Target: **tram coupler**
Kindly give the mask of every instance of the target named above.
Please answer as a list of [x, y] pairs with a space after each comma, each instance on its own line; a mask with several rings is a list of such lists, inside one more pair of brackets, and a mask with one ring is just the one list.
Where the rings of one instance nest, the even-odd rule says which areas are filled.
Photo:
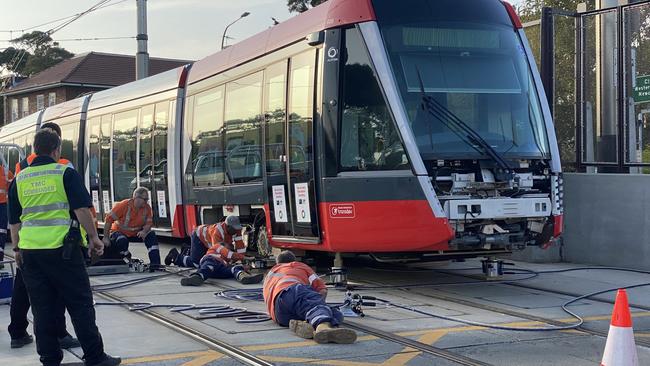
[[504, 272], [503, 271], [504, 261], [500, 259], [492, 258], [486, 258], [481, 261], [482, 265], [482, 270], [486, 280], [494, 280], [499, 279], [503, 276]]

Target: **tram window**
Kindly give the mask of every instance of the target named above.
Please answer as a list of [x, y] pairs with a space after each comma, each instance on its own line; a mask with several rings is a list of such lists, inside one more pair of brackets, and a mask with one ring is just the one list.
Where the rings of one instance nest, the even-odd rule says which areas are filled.
[[153, 169], [155, 188], [158, 191], [164, 190], [167, 203], [169, 196], [166, 189], [167, 185], [167, 173], [168, 169], [167, 158], [167, 143], [169, 115], [169, 101], [159, 103], [155, 105], [155, 111], [154, 138], [153, 145], [153, 157], [154, 165]]
[[104, 213], [108, 213], [111, 209], [110, 188], [110, 176], [111, 148], [111, 115], [105, 115], [101, 117], [101, 129], [100, 152], [100, 179], [101, 197], [99, 198], [102, 202]]
[[[99, 170], [100, 148], [100, 117], [96, 117], [89, 120], [87, 124], [89, 129], [88, 135], [89, 163], [88, 161], [89, 173], [90, 191], [99, 194]], [[95, 207], [98, 212], [100, 207]]]
[[13, 172], [15, 173], [15, 165], [18, 163], [19, 159], [19, 152], [16, 148], [12, 147], [8, 148], [8, 161], [9, 169]]
[[[139, 159], [140, 161], [139, 184], [144, 185], [147, 189], [151, 189], [151, 181], [150, 174], [152, 166], [152, 133], [154, 121], [154, 106], [150, 105], [142, 108], [140, 118], [140, 129], [139, 133], [140, 143]], [[131, 189], [135, 189], [138, 185], [135, 179], [129, 183]]]
[[261, 151], [261, 112], [262, 90], [262, 71], [226, 84], [226, 93], [225, 121], [226, 129], [225, 151], [226, 155], [226, 178], [228, 183], [242, 183], [261, 180], [262, 174]]
[[408, 169], [409, 165], [404, 149], [398, 134], [391, 114], [384, 99], [369, 58], [366, 52], [366, 48], [358, 30], [354, 28], [346, 30], [345, 37], [345, 43], [347, 55], [343, 73], [344, 93], [344, 105], [343, 109], [340, 148], [340, 168], [343, 171]]
[[25, 156], [28, 156], [32, 153], [33, 149], [33, 143], [35, 134], [33, 133], [28, 134], [26, 140], [25, 151], [24, 149]]
[[194, 102], [192, 132], [192, 169], [194, 186], [199, 187], [218, 186], [223, 184], [224, 180], [224, 165], [223, 142], [224, 126], [223, 119], [224, 87], [222, 86], [208, 90], [196, 95]]
[[79, 168], [77, 163], [76, 154], [76, 148], [75, 143], [77, 140], [78, 124], [69, 124], [61, 127], [61, 157], [66, 159], [72, 162], [73, 166], [77, 169]]
[[315, 53], [311, 50], [295, 56], [291, 60], [289, 91], [289, 116], [288, 120], [289, 124], [288, 128], [289, 134], [289, 147], [288, 156], [290, 173], [293, 175], [300, 175], [311, 176], [311, 161], [313, 154], [313, 143], [312, 139], [313, 127], [313, 102], [315, 87], [314, 83]]
[[130, 111], [116, 114], [114, 118], [113, 139], [113, 181], [114, 193], [113, 197], [115, 202], [123, 200], [131, 197], [132, 191], [130, 184], [136, 179], [136, 164], [137, 160], [136, 151], [137, 122], [138, 114], [137, 110]]
[[285, 133], [286, 103], [286, 84], [287, 62], [285, 61], [271, 66], [265, 72], [266, 79], [265, 86], [267, 96], [265, 108], [266, 118], [266, 164], [267, 174], [271, 174], [284, 173], [285, 167], [281, 157], [285, 154], [284, 137]]

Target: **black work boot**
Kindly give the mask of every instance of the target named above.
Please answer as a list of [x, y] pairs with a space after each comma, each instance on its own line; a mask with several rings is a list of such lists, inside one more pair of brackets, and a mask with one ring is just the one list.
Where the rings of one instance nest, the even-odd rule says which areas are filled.
[[264, 276], [262, 273], [253, 275], [247, 273], [243, 271], [242, 271], [237, 274], [236, 280], [241, 283], [244, 284], [255, 284], [260, 282], [263, 280]]
[[62, 349], [66, 349], [80, 347], [80, 344], [78, 340], [69, 334], [64, 337], [58, 339], [60, 346]]
[[165, 265], [169, 266], [176, 261], [176, 259], [180, 253], [179, 252], [176, 248], [172, 248], [166, 256], [164, 260]]
[[121, 358], [119, 357], [114, 357], [107, 355], [106, 355], [104, 360], [98, 363], [91, 364], [87, 363], [84, 364], [87, 366], [116, 366], [121, 364]]
[[197, 273], [195, 273], [190, 276], [182, 279], [181, 280], [181, 285], [184, 286], [199, 286], [205, 281], [202, 276]]
[[21, 348], [24, 346], [33, 342], [33, 337], [29, 334], [27, 334], [23, 337], [14, 339], [11, 340], [11, 348]]

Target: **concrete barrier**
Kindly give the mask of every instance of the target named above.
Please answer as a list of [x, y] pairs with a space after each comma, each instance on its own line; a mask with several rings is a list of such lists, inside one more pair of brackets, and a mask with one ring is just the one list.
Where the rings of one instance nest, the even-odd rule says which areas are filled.
[[564, 175], [564, 198], [565, 218], [563, 259], [569, 262], [627, 267], [650, 270], [650, 175], [600, 174], [588, 174], [570, 173]]

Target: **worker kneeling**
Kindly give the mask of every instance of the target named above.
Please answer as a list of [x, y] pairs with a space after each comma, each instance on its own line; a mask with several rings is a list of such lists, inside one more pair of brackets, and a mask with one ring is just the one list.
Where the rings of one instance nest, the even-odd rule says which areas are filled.
[[106, 216], [103, 241], [106, 248], [106, 253], [105, 257], [111, 257], [130, 258], [129, 243], [143, 241], [147, 249], [150, 262], [153, 269], [161, 265], [159, 247], [156, 235], [151, 229], [153, 225], [153, 212], [151, 207], [148, 203], [149, 194], [147, 189], [143, 187], [135, 188], [131, 199], [127, 199], [117, 203]]
[[281, 326], [288, 327], [300, 337], [308, 339], [312, 338], [318, 343], [332, 343], [347, 344], [354, 343], [357, 337], [356, 333], [350, 329], [337, 327], [343, 320], [343, 316], [340, 311], [327, 305], [325, 301], [327, 293], [325, 283], [310, 267], [303, 263], [297, 262], [294, 254], [289, 251], [284, 251], [277, 256], [277, 265], [272, 268], [265, 278], [263, 292], [264, 300], [272, 319]]
[[233, 278], [244, 284], [250, 284], [262, 282], [263, 274], [249, 275], [241, 264], [234, 265], [232, 264], [241, 261], [245, 258], [246, 247], [241, 234], [242, 227], [238, 216], [230, 215], [224, 221], [206, 228], [206, 235], [210, 243], [210, 247], [200, 261], [198, 271], [188, 277], [181, 280], [181, 285], [186, 286], [199, 286], [208, 278], [226, 279]]

